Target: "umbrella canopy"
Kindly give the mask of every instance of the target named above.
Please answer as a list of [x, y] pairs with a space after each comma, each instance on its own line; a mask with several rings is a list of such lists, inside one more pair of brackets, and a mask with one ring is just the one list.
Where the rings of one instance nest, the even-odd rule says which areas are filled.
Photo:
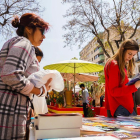
[[56, 63], [52, 64], [42, 67], [45, 69], [57, 70], [61, 73], [89, 73], [102, 71], [104, 67], [101, 65], [93, 63], [88, 61], [80, 60], [65, 60], [67, 61], [63, 61]]
[[[75, 82], [84, 82], [97, 81], [99, 77], [94, 75], [81, 73], [76, 73], [75, 76]], [[69, 81], [74, 81], [74, 74], [72, 73], [61, 73], [61, 74], [63, 78], [68, 80]]]
[[[104, 67], [101, 65], [93, 63], [88, 61], [80, 60], [65, 60], [67, 61], [63, 61], [56, 63], [52, 64], [42, 67], [45, 69], [57, 70], [61, 73], [74, 73], [74, 84], [75, 82], [75, 74], [78, 73], [89, 73], [102, 71]], [[75, 94], [75, 89], [74, 92]]]

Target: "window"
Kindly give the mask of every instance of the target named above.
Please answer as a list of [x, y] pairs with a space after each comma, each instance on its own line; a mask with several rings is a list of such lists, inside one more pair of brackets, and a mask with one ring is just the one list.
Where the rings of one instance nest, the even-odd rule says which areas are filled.
[[94, 59], [97, 59], [99, 57], [98, 53], [95, 57], [94, 55]]
[[86, 51], [90, 51], [88, 50], [92, 47], [90, 46], [86, 49]]
[[88, 58], [90, 57], [90, 53], [85, 57]]
[[94, 52], [96, 52], [99, 48], [98, 47], [94, 49]]

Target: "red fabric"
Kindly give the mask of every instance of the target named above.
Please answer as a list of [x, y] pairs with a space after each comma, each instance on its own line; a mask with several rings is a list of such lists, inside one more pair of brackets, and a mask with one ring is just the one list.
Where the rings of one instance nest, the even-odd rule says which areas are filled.
[[48, 108], [59, 111], [83, 111], [83, 107], [79, 107], [65, 108], [66, 107], [59, 108], [55, 106], [52, 106], [48, 105]]
[[103, 107], [105, 107], [105, 102], [103, 100]]
[[105, 108], [111, 111], [111, 115], [114, 116], [114, 114], [119, 105], [122, 105], [124, 107], [131, 113], [133, 112], [134, 104], [132, 94], [133, 92], [137, 91], [137, 90], [134, 85], [133, 85], [126, 86], [126, 83], [128, 83], [127, 71], [125, 69], [125, 74], [126, 74], [124, 82], [121, 85], [121, 77], [119, 67], [117, 64], [117, 62], [113, 60], [109, 65], [107, 64], [106, 64], [104, 72], [105, 74]]
[[105, 107], [100, 107], [100, 115], [102, 116], [106, 116], [107, 118], [107, 109], [106, 111]]
[[95, 114], [95, 116], [98, 115], [100, 115], [100, 107], [93, 107], [92, 110]]
[[140, 107], [137, 107], [137, 115], [140, 115]]

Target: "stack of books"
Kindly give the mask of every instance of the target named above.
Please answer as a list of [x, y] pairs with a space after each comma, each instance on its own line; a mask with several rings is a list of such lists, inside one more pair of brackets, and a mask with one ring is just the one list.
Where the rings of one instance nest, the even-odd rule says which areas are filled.
[[80, 137], [80, 129], [82, 126], [82, 116], [81, 114], [77, 114], [71, 113], [73, 114], [40, 114], [36, 120], [35, 118], [35, 131], [34, 129], [35, 134], [35, 138], [36, 140], [38, 139], [55, 138], [61, 138], [76, 137]]

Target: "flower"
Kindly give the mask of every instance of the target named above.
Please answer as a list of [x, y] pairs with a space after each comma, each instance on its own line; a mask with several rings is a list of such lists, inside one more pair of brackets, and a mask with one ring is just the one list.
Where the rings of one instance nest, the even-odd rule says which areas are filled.
[[61, 104], [64, 105], [64, 99], [62, 95], [58, 95], [60, 96], [57, 96], [56, 102], [57, 104]]
[[89, 101], [88, 107], [93, 108], [92, 101], [93, 100], [92, 97], [88, 97], [88, 101]]

